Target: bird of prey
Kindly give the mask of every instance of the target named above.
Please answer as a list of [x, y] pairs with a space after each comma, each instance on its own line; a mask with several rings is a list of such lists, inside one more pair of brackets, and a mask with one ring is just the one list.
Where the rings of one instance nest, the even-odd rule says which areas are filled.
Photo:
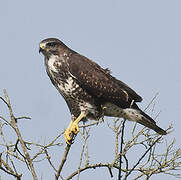
[[79, 131], [79, 127], [78, 123], [82, 120], [92, 119], [97, 120], [106, 116], [117, 117], [124, 118], [131, 121], [134, 121], [154, 130], [156, 132], [162, 135], [167, 135], [166, 131], [156, 125], [156, 122], [148, 115], [141, 110], [136, 103], [142, 101], [142, 97], [140, 96], [126, 84], [112, 76], [109, 70], [101, 67], [98, 64], [84, 56], [74, 51], [68, 47], [61, 41], [55, 38], [49, 38], [40, 42], [40, 47], [39, 51], [45, 56], [45, 62], [46, 70], [51, 81], [65, 100], [69, 108], [71, 115], [71, 121], [68, 127], [64, 133], [65, 140], [67, 144], [71, 144], [73, 138]]

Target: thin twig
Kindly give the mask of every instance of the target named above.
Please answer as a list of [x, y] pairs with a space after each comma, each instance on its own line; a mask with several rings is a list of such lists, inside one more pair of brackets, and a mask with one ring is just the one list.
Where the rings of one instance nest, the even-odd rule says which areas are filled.
[[14, 118], [17, 120], [24, 119], [30, 120], [31, 118], [32, 117], [23, 116], [22, 117], [18, 117]]
[[[82, 134], [82, 137], [84, 141], [84, 143], [82, 147], [82, 150], [80, 156], [80, 160], [78, 168], [78, 171], [81, 167], [82, 161], [83, 160], [83, 156], [87, 142], [87, 141], [89, 137], [90, 127], [87, 132], [86, 129], [86, 128], [85, 128]], [[77, 178], [77, 180], [79, 180], [80, 173], [79, 171]]]
[[113, 168], [109, 167], [108, 168], [111, 178], [113, 177], [112, 169]]
[[67, 159], [67, 156], [69, 152], [71, 145], [72, 144], [69, 145], [68, 143], [67, 145], [64, 152], [62, 159], [56, 174], [55, 176], [55, 180], [59, 180], [58, 179], [60, 176], [60, 174], [65, 163]]
[[150, 102], [146, 107], [144, 110], [145, 111], [148, 109], [153, 102], [157, 97], [159, 93], [157, 92]]
[[[17, 178], [17, 180], [20, 180], [22, 175], [23, 174], [17, 174], [17, 172], [14, 172], [10, 166], [0, 157], [0, 160], [1, 164], [0, 169], [7, 173], [8, 174], [13, 176]], [[2, 165], [5, 167], [4, 169], [2, 166]]]
[[83, 128], [92, 126], [97, 125], [101, 122], [97, 121], [96, 122], [92, 122], [94, 123], [80, 125], [79, 128]]
[[133, 167], [126, 175], [124, 179], [126, 180], [127, 178], [137, 166], [146, 155], [151, 149], [162, 137], [163, 136], [161, 136], [157, 138], [156, 141], [155, 140], [151, 146], [150, 144], [150, 146], [141, 157], [138, 161]]
[[66, 178], [63, 180], [69, 180], [73, 178], [75, 176], [80, 172], [82, 172], [88, 169], [96, 169], [98, 167], [105, 167], [109, 169], [109, 168], [113, 167], [117, 169], [119, 169], [119, 167], [115, 165], [113, 165], [109, 163], [100, 163], [96, 164], [88, 165], [78, 170], [77, 170], [70, 175]]
[[53, 169], [53, 170], [57, 172], [57, 171], [50, 159], [51, 159], [51, 158], [48, 153], [47, 149], [44, 149], [44, 151], [46, 155], [46, 157], [50, 165]]
[[123, 141], [124, 134], [124, 130], [126, 118], [125, 120], [124, 118], [122, 126], [121, 139], [120, 152], [119, 168], [118, 179], [119, 180], [121, 180], [121, 176], [122, 166], [122, 155], [123, 147], [124, 139]]
[[10, 123], [11, 127], [15, 130], [16, 134], [17, 135], [21, 145], [23, 151], [26, 158], [27, 164], [29, 167], [32, 174], [34, 180], [38, 180], [34, 167], [34, 166], [30, 157], [29, 153], [28, 153], [26, 145], [22, 137], [16, 122], [16, 120], [13, 114], [13, 110], [12, 110], [10, 101], [6, 90], [4, 88], [4, 93], [6, 101], [8, 105], [10, 116], [11, 120]]
[[0, 98], [7, 106], [9, 109], [9, 105], [6, 100], [2, 97], [0, 97]]

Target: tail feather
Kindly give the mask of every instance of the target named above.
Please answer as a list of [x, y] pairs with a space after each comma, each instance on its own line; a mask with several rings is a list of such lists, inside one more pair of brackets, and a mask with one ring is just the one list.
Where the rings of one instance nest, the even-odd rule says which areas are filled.
[[129, 120], [138, 122], [139, 123], [153, 130], [159, 134], [164, 135], [168, 134], [167, 133], [167, 132], [158, 126], [157, 126], [155, 121], [148, 115], [139, 109], [127, 108], [125, 109], [124, 110], [124, 115], [123, 117]]
[[158, 126], [157, 126], [155, 121], [152, 119], [150, 121], [150, 117], [147, 115], [149, 118], [149, 119], [146, 117], [145, 116], [138, 120], [137, 122], [153, 130], [159, 134], [162, 135], [166, 135], [167, 133], [167, 132]]

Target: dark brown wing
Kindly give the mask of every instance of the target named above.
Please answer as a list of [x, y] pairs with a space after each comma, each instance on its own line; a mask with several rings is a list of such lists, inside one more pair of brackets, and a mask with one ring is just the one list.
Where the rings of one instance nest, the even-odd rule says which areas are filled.
[[118, 84], [119, 84], [120, 88], [124, 89], [129, 95], [131, 98], [132, 99], [136, 102], [141, 102], [142, 101], [142, 97], [140, 96], [126, 84], [119, 80], [115, 79]]
[[110, 75], [109, 70], [101, 68], [100, 66], [87, 58], [78, 54], [74, 54], [68, 59], [69, 69], [71, 73], [78, 81], [81, 86], [86, 89], [87, 93], [88, 92], [95, 97], [104, 100], [111, 102], [116, 102], [120, 104], [124, 107], [126, 107], [130, 106], [130, 103], [133, 99], [136, 103], [136, 101], [141, 101], [141, 97], [137, 95], [134, 91], [125, 84]]

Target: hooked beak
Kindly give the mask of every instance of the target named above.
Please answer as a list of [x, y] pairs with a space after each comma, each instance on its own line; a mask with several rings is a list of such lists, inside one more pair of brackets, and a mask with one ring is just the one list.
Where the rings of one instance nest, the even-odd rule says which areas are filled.
[[40, 49], [39, 47], [39, 54], [42, 50], [41, 47]]
[[40, 45], [39, 49], [39, 53], [45, 50], [46, 46], [45, 47], [45, 43], [41, 42]]

